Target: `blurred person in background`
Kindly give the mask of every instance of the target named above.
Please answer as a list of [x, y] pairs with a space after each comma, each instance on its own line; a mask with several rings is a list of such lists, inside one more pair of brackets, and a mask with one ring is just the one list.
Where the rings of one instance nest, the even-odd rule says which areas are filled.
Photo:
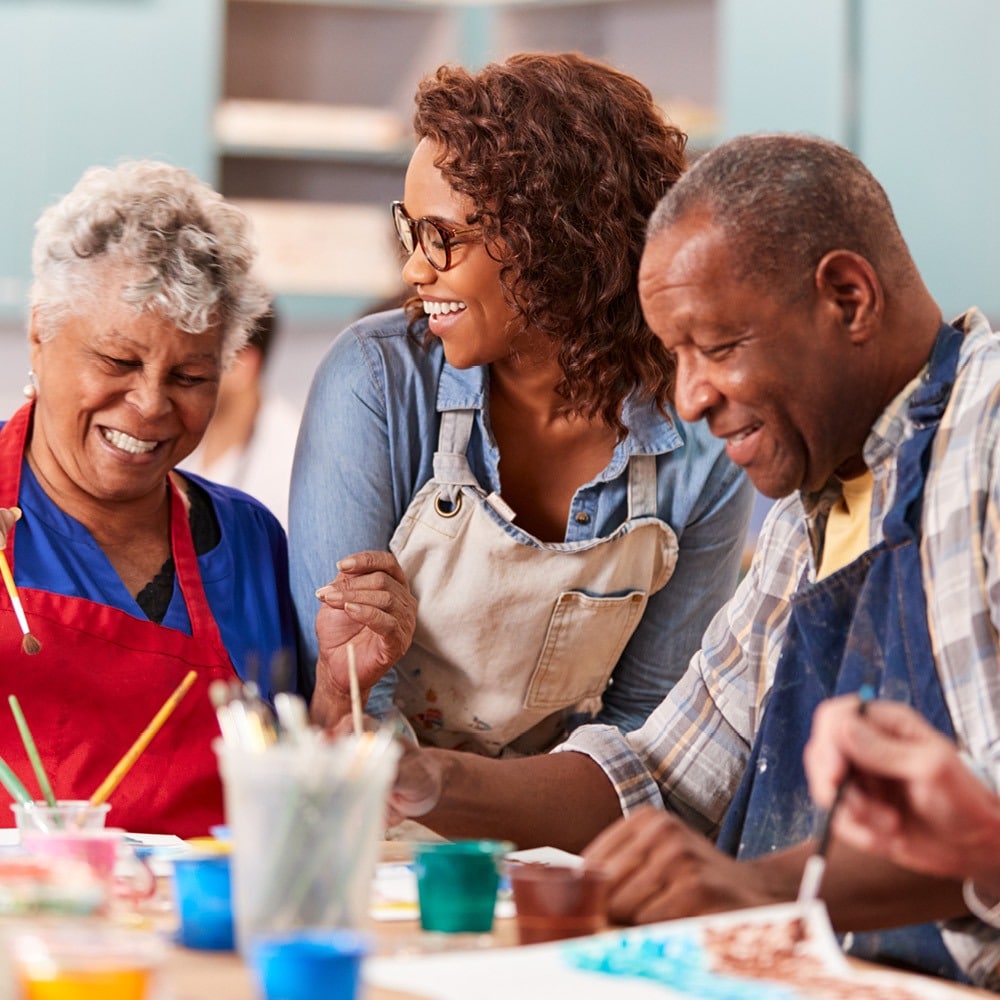
[[[313, 379], [300, 431], [292, 480], [290, 528], [293, 589], [306, 663], [317, 663], [317, 636], [332, 628], [339, 651], [318, 661], [313, 716], [331, 725], [350, 711], [345, 641], [367, 651], [359, 677], [369, 712], [378, 716], [397, 706], [422, 742], [495, 756], [544, 751], [588, 719], [626, 731], [638, 727], [678, 679], [712, 615], [734, 589], [751, 501], [750, 486], [703, 424], [681, 421], [670, 403], [673, 366], [642, 318], [636, 282], [648, 214], [685, 168], [685, 135], [666, 121], [644, 84], [599, 62], [572, 54], [520, 54], [476, 72], [445, 66], [422, 82], [416, 95], [416, 146], [392, 218], [405, 256], [402, 277], [415, 293], [404, 309], [369, 315], [338, 336]], [[401, 619], [392, 644], [385, 640], [392, 604], [409, 615], [405, 593], [418, 599], [416, 621]], [[314, 631], [317, 606], [335, 613]]]
[[294, 450], [301, 412], [281, 395], [268, 389], [266, 382], [267, 367], [278, 331], [278, 319], [273, 302], [271, 308], [257, 320], [244, 347], [239, 350], [231, 366], [222, 374], [215, 413], [199, 445], [180, 466], [216, 482], [237, 488], [260, 500], [287, 529], [289, 488]]

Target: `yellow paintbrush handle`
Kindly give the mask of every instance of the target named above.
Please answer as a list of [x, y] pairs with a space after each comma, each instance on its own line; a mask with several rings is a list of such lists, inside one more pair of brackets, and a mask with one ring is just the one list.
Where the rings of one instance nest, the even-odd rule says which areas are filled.
[[159, 710], [149, 724], [119, 761], [105, 780], [93, 794], [89, 801], [91, 805], [99, 805], [103, 803], [148, 745], [196, 679], [198, 673], [192, 669]]
[[21, 629], [23, 634], [28, 634], [29, 630], [27, 622], [16, 586], [4, 550], [0, 548], [0, 573], [3, 577], [6, 589], [10, 598]]

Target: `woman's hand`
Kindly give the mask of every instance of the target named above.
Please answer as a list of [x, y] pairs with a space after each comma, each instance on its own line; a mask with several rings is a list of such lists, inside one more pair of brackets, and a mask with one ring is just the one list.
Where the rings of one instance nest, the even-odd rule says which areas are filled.
[[[380, 721], [366, 715], [362, 718], [362, 727], [367, 732], [375, 732], [387, 726], [392, 726], [401, 751], [393, 784], [387, 796], [386, 809], [386, 828], [392, 827], [407, 819], [423, 816], [439, 803], [443, 787], [443, 777], [440, 762], [435, 755], [419, 746], [412, 728], [404, 717], [395, 711]], [[327, 729], [327, 739], [335, 740], [355, 733], [353, 719], [344, 717]]]
[[395, 557], [386, 551], [365, 551], [342, 559], [338, 564], [338, 576], [316, 593], [321, 602], [315, 625], [319, 646], [316, 685], [311, 705], [312, 719], [321, 725], [332, 726], [351, 711], [347, 647], [353, 645], [360, 690], [364, 700], [377, 682], [409, 648], [416, 625], [417, 602]]
[[0, 548], [6, 548], [7, 536], [14, 525], [21, 517], [21, 510], [17, 507], [11, 507], [9, 508], [0, 508]]
[[398, 764], [396, 778], [387, 798], [387, 826], [391, 827], [406, 819], [424, 816], [439, 803], [443, 786], [442, 771], [439, 762], [433, 753], [420, 748], [415, 742], [401, 739], [403, 752]]

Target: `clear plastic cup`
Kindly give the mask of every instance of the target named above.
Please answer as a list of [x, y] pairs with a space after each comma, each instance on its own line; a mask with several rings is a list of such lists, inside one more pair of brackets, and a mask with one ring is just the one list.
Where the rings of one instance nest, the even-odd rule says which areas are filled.
[[607, 907], [611, 878], [605, 871], [581, 867], [513, 864], [508, 869], [516, 911], [519, 940], [522, 944], [537, 943], [596, 933], [607, 927]]
[[339, 738], [334, 743], [277, 744], [260, 753], [216, 743], [224, 787], [226, 816], [232, 839], [233, 904], [237, 945], [245, 955], [252, 937], [310, 928], [360, 929], [367, 921], [374, 870], [385, 826], [385, 806], [400, 751], [389, 730]]
[[32, 830], [46, 832], [75, 829], [96, 829], [104, 827], [111, 807], [108, 803], [93, 805], [87, 800], [59, 800], [54, 807], [43, 800], [28, 803], [13, 803], [11, 807], [14, 813], [16, 826], [19, 831]]
[[42, 921], [13, 928], [7, 935], [7, 946], [13, 973], [24, 1000], [51, 1000], [63, 997], [79, 1000], [145, 1000], [154, 996], [156, 975], [165, 955], [164, 942], [155, 934], [118, 927], [92, 919], [53, 921]]
[[71, 859], [86, 863], [105, 888], [105, 909], [117, 899], [133, 906], [153, 895], [156, 889], [156, 879], [148, 864], [137, 856], [133, 848], [126, 843], [124, 829], [85, 827], [59, 828], [46, 833], [38, 829], [25, 829], [21, 831], [22, 844], [28, 853], [37, 857], [53, 859]]

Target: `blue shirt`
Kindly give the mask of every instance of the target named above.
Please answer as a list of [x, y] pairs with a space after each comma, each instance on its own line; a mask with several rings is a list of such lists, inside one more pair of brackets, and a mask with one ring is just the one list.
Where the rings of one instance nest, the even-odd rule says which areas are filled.
[[[291, 485], [290, 530], [292, 588], [306, 670], [314, 670], [317, 651], [314, 623], [318, 605], [315, 590], [335, 578], [338, 559], [365, 549], [387, 550], [391, 537], [415, 495], [432, 476], [441, 408], [471, 408], [477, 411], [467, 458], [484, 489], [501, 493], [498, 449], [489, 428], [489, 371], [485, 366], [460, 371], [447, 364], [439, 340], [425, 348], [407, 333], [404, 312], [397, 310], [360, 319], [335, 339], [314, 376], [299, 433]], [[652, 597], [615, 670], [598, 719], [627, 731], [641, 724], [683, 672], [709, 620], [734, 589], [752, 501], [752, 487], [703, 424], [683, 424], [672, 411], [665, 418], [653, 405], [629, 398], [622, 414], [629, 433], [616, 447], [609, 465], [594, 480], [578, 488], [568, 514], [565, 542], [608, 536], [627, 519], [628, 460], [633, 453], [657, 455], [657, 513], [678, 535], [679, 555], [676, 570], [667, 585]], [[368, 709], [376, 714], [387, 709], [394, 677], [391, 673], [372, 695]]]
[[[197, 560], [206, 597], [233, 665], [241, 679], [256, 679], [265, 698], [272, 696], [269, 672], [275, 657], [282, 653], [291, 658], [291, 668], [280, 689], [297, 689], [294, 622], [289, 588], [287, 542], [279, 523], [262, 504], [245, 494], [185, 472], [208, 492], [221, 532], [221, 541]], [[16, 527], [14, 572], [18, 586], [85, 599], [112, 607], [144, 620], [148, 620], [89, 531], [81, 523], [58, 508], [43, 490], [26, 461], [22, 467], [19, 503], [24, 513]], [[187, 609], [175, 574], [173, 595], [161, 625], [191, 634]]]

